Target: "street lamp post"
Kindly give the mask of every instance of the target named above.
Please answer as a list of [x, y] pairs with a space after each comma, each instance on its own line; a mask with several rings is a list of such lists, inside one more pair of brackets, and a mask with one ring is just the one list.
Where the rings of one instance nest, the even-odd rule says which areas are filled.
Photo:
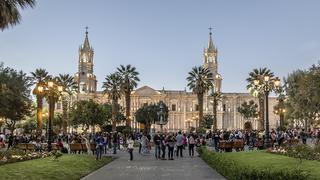
[[277, 109], [273, 112], [278, 115], [279, 115], [280, 121], [280, 130], [283, 130], [284, 124], [284, 114], [286, 111], [286, 109], [285, 108], [281, 108], [281, 107]]
[[42, 114], [42, 101], [44, 96], [44, 92], [43, 89], [45, 85], [45, 83], [43, 82], [38, 82], [33, 92], [36, 96], [37, 102], [37, 133], [36, 133], [38, 138], [41, 138], [42, 132], [42, 125], [43, 121]]
[[274, 78], [269, 77], [271, 76], [265, 75], [266, 76], [261, 76], [254, 80], [254, 87], [259, 91], [260, 91], [264, 92], [265, 98], [265, 105], [264, 103], [265, 109], [265, 132], [264, 147], [266, 148], [270, 147], [270, 142], [269, 123], [269, 107], [268, 102], [269, 92], [277, 90], [280, 86], [280, 80], [278, 77]]
[[159, 117], [159, 121], [160, 119], [159, 124], [160, 124], [161, 132], [163, 132], [163, 125], [165, 124], [164, 121], [164, 106], [162, 101], [160, 101], [159, 105], [160, 111], [158, 115]]
[[52, 150], [53, 135], [52, 127], [52, 123], [54, 116], [54, 112], [55, 104], [56, 100], [58, 97], [63, 91], [63, 87], [58, 84], [52, 80], [49, 81], [45, 83], [37, 84], [38, 93], [44, 94], [47, 98], [49, 106], [48, 125], [48, 134], [47, 141], [48, 147], [47, 145], [48, 151], [50, 151]]
[[186, 119], [185, 121], [187, 124], [187, 130], [189, 130], [190, 132], [191, 128], [190, 130], [191, 126], [192, 119]]
[[195, 121], [195, 128], [196, 130], [199, 126], [200, 128], [200, 126], [201, 125], [197, 126], [198, 124], [199, 116], [198, 115], [194, 115], [194, 117], [193, 115], [191, 121]]

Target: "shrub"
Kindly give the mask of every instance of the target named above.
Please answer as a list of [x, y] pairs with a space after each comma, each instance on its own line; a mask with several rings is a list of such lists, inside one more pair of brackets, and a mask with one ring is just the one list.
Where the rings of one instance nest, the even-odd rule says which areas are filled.
[[198, 152], [202, 158], [208, 165], [217, 170], [217, 171], [228, 179], [233, 180], [271, 180], [269, 179], [276, 180], [302, 180], [306, 179], [311, 175], [300, 169], [275, 169], [271, 167], [261, 168], [257, 168], [251, 167], [241, 164], [239, 164], [232, 160], [226, 158], [214, 152], [210, 151], [203, 147], [198, 148]]
[[299, 158], [300, 160], [305, 159], [310, 159], [313, 153], [313, 149], [309, 146], [304, 144], [298, 144], [296, 145], [295, 145], [288, 149], [288, 156], [296, 158]]
[[267, 149], [267, 151], [266, 152], [278, 154], [287, 155], [287, 156], [296, 158], [300, 159], [300, 163], [302, 160], [302, 159], [311, 160], [316, 160], [320, 161], [320, 145], [317, 145], [313, 148], [307, 145], [303, 144], [299, 143], [301, 144], [298, 144], [287, 146], [276, 148]]

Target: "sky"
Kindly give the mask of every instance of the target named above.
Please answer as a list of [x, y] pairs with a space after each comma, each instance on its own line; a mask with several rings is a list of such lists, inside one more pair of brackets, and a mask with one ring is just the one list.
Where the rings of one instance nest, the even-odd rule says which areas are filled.
[[246, 92], [246, 79], [250, 71], [255, 68], [264, 67], [270, 68], [276, 76], [282, 78], [297, 69], [306, 69], [319, 60], [320, 52], [320, 1], [314, 0], [303, 1], [297, 0], [272, 0], [266, 1], [244, 0], [231, 0], [227, 1], [209, 0], [196, 1], [192, 0], [89, 0], [37, 0], [37, 6], [33, 9], [29, 8], [22, 11], [22, 20], [20, 24], [0, 32], [0, 59], [5, 65], [28, 73], [38, 68], [45, 68], [52, 75], [63, 73], [75, 74], [77, 70], [79, 46], [83, 43], [85, 35], [85, 26], [89, 27], [89, 40], [94, 49], [94, 73], [97, 77], [99, 91], [106, 75], [113, 73], [120, 64], [131, 64], [136, 67], [140, 74], [140, 80], [139, 87], [146, 85], [155, 89], [184, 90], [187, 86], [186, 76], [192, 68], [203, 64], [203, 50], [207, 45], [209, 34], [209, 27], [213, 27], [213, 37], [214, 43], [218, 49], [218, 70], [222, 77], [222, 92]]

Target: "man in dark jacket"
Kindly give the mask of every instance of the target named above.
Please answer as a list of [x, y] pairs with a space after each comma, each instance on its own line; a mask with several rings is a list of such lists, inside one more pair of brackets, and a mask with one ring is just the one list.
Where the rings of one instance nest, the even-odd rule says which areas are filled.
[[118, 139], [118, 135], [117, 132], [114, 132], [112, 142], [113, 140], [113, 150], [114, 150], [113, 154], [117, 154]]
[[159, 159], [160, 157], [160, 144], [161, 140], [160, 139], [159, 132], [158, 132], [154, 135], [153, 140], [153, 141], [155, 145], [155, 155], [156, 159]]

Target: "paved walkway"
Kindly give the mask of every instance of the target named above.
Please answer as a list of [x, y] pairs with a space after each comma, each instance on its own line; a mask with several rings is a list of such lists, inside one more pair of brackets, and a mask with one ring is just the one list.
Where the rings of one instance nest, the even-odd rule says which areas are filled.
[[[133, 161], [128, 161], [130, 155], [126, 152], [120, 152], [116, 155], [117, 159], [107, 165], [103, 167], [83, 178], [83, 180], [147, 180], [211, 180], [220, 180], [225, 179], [219, 174], [214, 170], [207, 165], [201, 158], [197, 157], [192, 158], [187, 156], [180, 158], [175, 157], [175, 160], [155, 160], [154, 154], [146, 155], [141, 155], [137, 154], [137, 150], [135, 149]], [[185, 154], [187, 152], [185, 149]]]

